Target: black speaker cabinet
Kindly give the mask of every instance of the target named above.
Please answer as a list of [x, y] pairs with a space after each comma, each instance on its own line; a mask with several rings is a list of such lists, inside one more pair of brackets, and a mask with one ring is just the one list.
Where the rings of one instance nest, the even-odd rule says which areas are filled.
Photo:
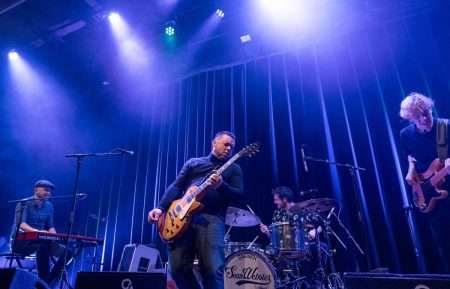
[[166, 289], [166, 274], [160, 272], [156, 273], [118, 272], [78, 272], [76, 280], [76, 289]]
[[36, 274], [26, 271], [13, 268], [8, 269], [0, 269], [0, 289], [47, 289], [49, 288], [45, 282], [39, 278]]
[[346, 289], [450, 289], [450, 275], [424, 274], [402, 274], [358, 273], [344, 273], [344, 283]]

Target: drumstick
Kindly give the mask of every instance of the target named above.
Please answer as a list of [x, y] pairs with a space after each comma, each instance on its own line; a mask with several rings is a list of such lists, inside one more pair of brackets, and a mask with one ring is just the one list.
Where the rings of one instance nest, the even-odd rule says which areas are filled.
[[249, 210], [252, 214], [257, 215], [255, 213], [248, 204], [246, 205]]
[[330, 219], [331, 216], [335, 209], [335, 207], [333, 207], [330, 211], [326, 218], [326, 219]]
[[[249, 210], [251, 213], [259, 218], [257, 214], [253, 211], [251, 207], [247, 204], [248, 205], [246, 205]], [[259, 223], [262, 224], [262, 222]]]
[[259, 237], [259, 235], [257, 235], [248, 246], [247, 249], [250, 249], [251, 247]]

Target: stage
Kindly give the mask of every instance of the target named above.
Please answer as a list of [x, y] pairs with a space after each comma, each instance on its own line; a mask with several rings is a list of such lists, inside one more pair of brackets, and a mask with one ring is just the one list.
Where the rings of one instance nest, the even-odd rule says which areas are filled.
[[[431, 288], [446, 288], [450, 269], [446, 246], [450, 233], [444, 208], [449, 203], [446, 178], [448, 166], [447, 124], [437, 126], [450, 115], [449, 3], [417, 0], [318, 1], [274, 0], [225, 1], [163, 0], [148, 1], [86, 0], [51, 1], [7, 0], [0, 4], [0, 184], [0, 268], [16, 279], [38, 278], [38, 267], [50, 268], [60, 260], [46, 260], [57, 251], [64, 264], [56, 282], [47, 274], [53, 288], [88, 288], [76, 284], [78, 278], [97, 280], [137, 278], [135, 289], [150, 286], [174, 288], [184, 266], [190, 277], [210, 289], [217, 280], [224, 280], [225, 288], [368, 288], [370, 283], [382, 288], [408, 288], [422, 283]], [[420, 158], [441, 158], [440, 167], [427, 175]], [[16, 261], [11, 254], [16, 240], [29, 242]], [[404, 134], [429, 133], [426, 138], [408, 141]], [[407, 115], [403, 106], [419, 104], [420, 110]], [[39, 263], [41, 243], [48, 247], [44, 263]], [[431, 122], [428, 129], [420, 130], [420, 116]], [[146, 256], [141, 263], [132, 263], [137, 253]], [[411, 167], [417, 163], [417, 179], [412, 178]], [[428, 153], [414, 152], [424, 147], [433, 147]], [[429, 199], [425, 187], [430, 185], [433, 198]], [[179, 289], [195, 288], [187, 283], [179, 285]], [[406, 103], [407, 96], [421, 101]], [[260, 268], [251, 274], [246, 268]], [[105, 282], [95, 286], [115, 286]]]

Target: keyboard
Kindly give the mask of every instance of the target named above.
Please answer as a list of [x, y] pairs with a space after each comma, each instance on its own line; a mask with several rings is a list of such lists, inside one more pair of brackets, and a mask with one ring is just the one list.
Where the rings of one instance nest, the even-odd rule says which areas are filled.
[[88, 236], [76, 235], [69, 235], [62, 233], [37, 232], [19, 232], [16, 238], [17, 240], [36, 241], [54, 241], [59, 243], [63, 243], [67, 241], [74, 243], [83, 246], [95, 246], [103, 244], [103, 239]]

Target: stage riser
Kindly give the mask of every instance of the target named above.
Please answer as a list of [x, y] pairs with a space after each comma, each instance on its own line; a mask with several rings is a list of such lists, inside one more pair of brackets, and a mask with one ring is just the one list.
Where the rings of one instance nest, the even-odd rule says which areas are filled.
[[345, 289], [450, 289], [450, 275], [436, 275], [432, 274], [428, 275], [410, 274], [391, 274], [357, 273], [344, 273], [344, 279]]
[[122, 289], [126, 288], [141, 289], [166, 289], [166, 274], [162, 273], [145, 273], [123, 272], [79, 272], [77, 276], [75, 289]]

